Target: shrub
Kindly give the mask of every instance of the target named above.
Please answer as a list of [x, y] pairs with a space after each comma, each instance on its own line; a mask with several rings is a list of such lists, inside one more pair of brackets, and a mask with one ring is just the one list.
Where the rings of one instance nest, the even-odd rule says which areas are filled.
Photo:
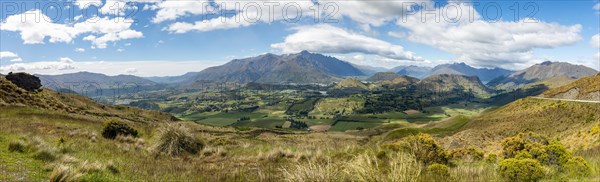
[[574, 177], [587, 176], [591, 174], [592, 173], [592, 169], [589, 163], [584, 159], [582, 157], [576, 156], [577, 157], [573, 157], [567, 161], [564, 165], [561, 170], [568, 175]]
[[154, 147], [154, 152], [174, 156], [179, 156], [186, 153], [193, 154], [197, 154], [204, 146], [203, 142], [197, 140], [189, 130], [183, 126], [179, 125], [166, 125], [160, 132], [157, 143]]
[[108, 120], [104, 125], [103, 132], [102, 130], [102, 135], [104, 138], [111, 139], [115, 139], [118, 135], [122, 135], [126, 136], [131, 135], [129, 136], [137, 137], [138, 135], [138, 131], [130, 127], [126, 124], [122, 122], [115, 120]]
[[501, 176], [509, 181], [522, 181], [526, 182], [537, 181], [544, 177], [544, 169], [540, 163], [536, 160], [532, 159], [516, 159], [512, 158], [510, 159], [506, 159], [500, 162], [499, 167], [499, 172]]
[[13, 141], [9, 143], [8, 147], [8, 151], [11, 152], [18, 152], [22, 153], [25, 152], [27, 147], [25, 146], [24, 142], [20, 141]]
[[40, 79], [37, 76], [31, 75], [27, 73], [12, 73], [12, 72], [5, 76], [5, 78], [24, 90], [31, 91], [39, 91], [42, 86]]
[[597, 124], [588, 132], [592, 135], [600, 134], [600, 125], [598, 124]]
[[428, 176], [434, 179], [436, 180], [434, 181], [442, 181], [447, 180], [450, 176], [449, 168], [445, 165], [443, 164], [439, 164], [435, 163], [430, 165], [427, 167], [427, 172]]
[[468, 148], [465, 149], [465, 148], [451, 151], [449, 156], [450, 156], [455, 159], [460, 159], [474, 161], [482, 160], [484, 157], [484, 153], [476, 148], [472, 147], [468, 147]]
[[486, 162], [491, 163], [496, 163], [498, 159], [497, 155], [495, 154], [488, 154], [488, 155], [485, 159]]
[[533, 159], [533, 157], [530, 153], [526, 151], [521, 151], [523, 152], [520, 152], [513, 158], [518, 159]]
[[550, 143], [550, 145], [546, 146], [544, 155], [540, 155], [538, 158], [539, 161], [547, 165], [556, 166], [561, 166], [567, 163], [572, 156], [572, 154], [567, 150], [565, 146], [558, 141], [555, 140]]
[[405, 138], [398, 143], [400, 149], [414, 154], [417, 160], [426, 164], [438, 163], [439, 164], [448, 164], [448, 157], [446, 152], [444, 148], [438, 145], [435, 141], [431, 136], [427, 134], [419, 133], [420, 134], [410, 136]]
[[523, 151], [530, 152], [533, 148], [533, 150], [538, 149], [544, 146], [549, 144], [548, 140], [545, 136], [531, 132], [526, 133], [521, 133], [516, 136], [504, 139], [501, 143], [503, 151], [504, 158], [514, 158], [518, 154]]

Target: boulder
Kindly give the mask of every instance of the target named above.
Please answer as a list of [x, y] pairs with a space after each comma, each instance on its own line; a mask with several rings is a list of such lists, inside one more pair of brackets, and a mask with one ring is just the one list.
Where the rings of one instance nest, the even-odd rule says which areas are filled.
[[42, 86], [41, 82], [39, 78], [33, 75], [31, 75], [27, 73], [12, 73], [12, 72], [5, 76], [5, 78], [24, 90], [31, 91], [38, 91], [40, 90]]

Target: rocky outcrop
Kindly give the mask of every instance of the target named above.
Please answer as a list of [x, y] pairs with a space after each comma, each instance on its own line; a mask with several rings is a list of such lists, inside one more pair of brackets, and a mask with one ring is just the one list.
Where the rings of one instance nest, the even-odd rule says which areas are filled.
[[40, 79], [38, 77], [31, 75], [27, 73], [12, 73], [12, 72], [5, 76], [5, 78], [19, 87], [25, 90], [30, 91], [39, 91], [42, 86]]

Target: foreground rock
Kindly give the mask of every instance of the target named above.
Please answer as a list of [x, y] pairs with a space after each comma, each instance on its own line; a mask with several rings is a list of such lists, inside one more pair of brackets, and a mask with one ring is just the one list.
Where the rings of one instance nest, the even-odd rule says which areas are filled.
[[39, 91], [42, 86], [40, 79], [38, 77], [25, 73], [12, 73], [12, 72], [5, 76], [5, 78], [24, 90], [31, 91]]

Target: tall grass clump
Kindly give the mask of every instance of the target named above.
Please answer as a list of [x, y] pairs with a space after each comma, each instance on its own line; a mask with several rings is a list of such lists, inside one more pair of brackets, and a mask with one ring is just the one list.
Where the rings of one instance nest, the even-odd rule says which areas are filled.
[[78, 181], [81, 176], [75, 169], [69, 166], [65, 165], [57, 165], [53, 170], [49, 177], [49, 181], [52, 182], [69, 182]]
[[21, 153], [26, 152], [27, 148], [25, 143], [23, 141], [19, 140], [20, 141], [11, 141], [8, 146], [8, 151], [11, 152], [19, 152]]
[[350, 161], [345, 165], [344, 174], [346, 178], [352, 181], [392, 181], [390, 182], [399, 181], [415, 181], [419, 178], [421, 171], [421, 166], [417, 160], [412, 156], [406, 153], [400, 152], [379, 152], [375, 153], [373, 150], [369, 150], [364, 153], [360, 154]]
[[204, 143], [197, 139], [185, 126], [181, 125], [170, 124], [160, 129], [160, 133], [158, 136], [155, 146], [153, 147], [153, 151], [158, 154], [163, 154], [173, 156], [179, 156], [185, 154], [197, 154], [204, 147]]
[[295, 164], [288, 168], [281, 169], [283, 176], [285, 181], [293, 182], [316, 181], [343, 181], [342, 167], [340, 164], [336, 164], [329, 160], [324, 161], [308, 160], [308, 161], [300, 163]]

